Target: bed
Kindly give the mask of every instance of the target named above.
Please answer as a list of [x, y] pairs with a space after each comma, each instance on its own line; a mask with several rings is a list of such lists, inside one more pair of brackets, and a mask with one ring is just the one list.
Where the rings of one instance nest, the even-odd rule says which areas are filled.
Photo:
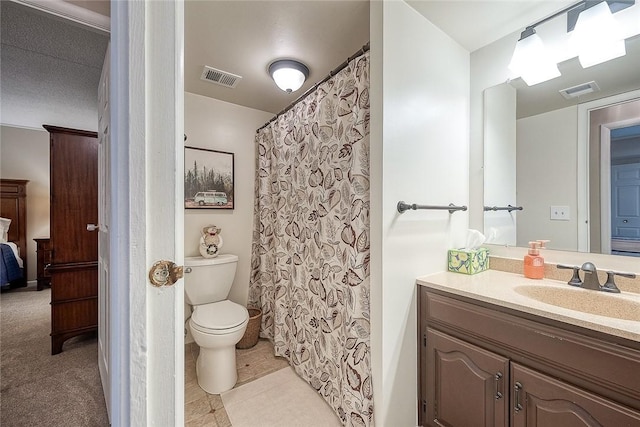
[[0, 219], [0, 255], [0, 285], [2, 289], [22, 287], [27, 285], [26, 275], [27, 267], [26, 198], [26, 192], [27, 180], [0, 179]]

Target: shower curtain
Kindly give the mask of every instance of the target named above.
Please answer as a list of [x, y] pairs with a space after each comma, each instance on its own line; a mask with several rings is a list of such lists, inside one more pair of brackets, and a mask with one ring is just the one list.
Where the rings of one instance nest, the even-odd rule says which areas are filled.
[[370, 360], [369, 219], [369, 52], [354, 59], [342, 70], [256, 134], [257, 162], [250, 290], [249, 302], [263, 309], [261, 335], [273, 341], [276, 355], [286, 357], [296, 372], [314, 388], [332, 407], [345, 426], [373, 426], [373, 405]]

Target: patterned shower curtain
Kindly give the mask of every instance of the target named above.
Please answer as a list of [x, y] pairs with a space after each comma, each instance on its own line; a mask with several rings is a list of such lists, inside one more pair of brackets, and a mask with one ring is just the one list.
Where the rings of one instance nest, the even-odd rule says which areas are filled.
[[256, 134], [257, 161], [250, 294], [250, 303], [263, 309], [261, 335], [274, 341], [276, 355], [286, 357], [296, 372], [328, 402], [346, 426], [373, 426], [373, 408], [370, 357], [370, 295], [369, 272], [370, 253], [369, 218], [369, 53], [366, 52], [270, 124]]

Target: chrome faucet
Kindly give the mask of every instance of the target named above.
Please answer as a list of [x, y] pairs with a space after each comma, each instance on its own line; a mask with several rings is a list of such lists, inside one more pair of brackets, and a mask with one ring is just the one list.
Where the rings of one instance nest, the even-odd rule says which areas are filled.
[[[629, 278], [636, 278], [636, 275], [632, 273], [624, 273], [611, 271], [607, 271], [607, 279], [605, 283], [601, 285], [598, 276], [596, 266], [590, 262], [586, 262], [581, 267], [575, 266], [557, 265], [557, 268], [562, 269], [573, 269], [573, 277], [569, 280], [568, 284], [586, 289], [595, 290], [613, 293], [620, 293], [620, 291], [616, 285], [614, 279], [616, 275]], [[584, 273], [584, 280], [581, 279], [579, 273], [581, 269]]]

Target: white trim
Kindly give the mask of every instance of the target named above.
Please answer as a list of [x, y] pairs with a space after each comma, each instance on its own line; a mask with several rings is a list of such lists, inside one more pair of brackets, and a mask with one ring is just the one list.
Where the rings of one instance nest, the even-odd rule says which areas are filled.
[[43, 132], [48, 132], [41, 126], [37, 127], [27, 126], [18, 125], [6, 123], [0, 123], [0, 127], [9, 127], [13, 128], [31, 130]]
[[600, 208], [601, 222], [600, 226], [601, 232], [601, 253], [606, 254], [611, 254], [611, 141], [610, 134], [611, 130], [606, 124], [601, 125], [600, 139], [601, 143], [600, 148]]
[[110, 33], [110, 17], [101, 14], [82, 7], [75, 4], [60, 0], [13, 0], [16, 2], [33, 8], [42, 11], [73, 21], [107, 33]]
[[589, 150], [588, 152], [589, 136], [589, 115], [592, 110], [599, 109], [604, 107], [627, 102], [635, 99], [640, 98], [640, 90], [636, 90], [625, 93], [588, 102], [578, 105], [578, 117], [577, 178], [577, 186], [578, 192], [577, 197], [578, 239], [578, 252], [590, 252], [589, 221], [589, 183], [588, 162]]
[[160, 259], [183, 261], [183, 227], [182, 188], [183, 164], [182, 160], [184, 99], [183, 74], [184, 2], [125, 1], [112, 3], [114, 20], [111, 47], [111, 91], [112, 158], [111, 168], [112, 208], [110, 242], [111, 324], [111, 421], [113, 426], [184, 425], [184, 388], [183, 285], [181, 280], [171, 287], [155, 288], [148, 281], [147, 272], [153, 263]]
[[[151, 1], [146, 3], [144, 56], [144, 97], [146, 106], [144, 120], [146, 124], [144, 143], [145, 166], [139, 180], [146, 185], [138, 194], [144, 194], [143, 218], [145, 246], [146, 270], [155, 262], [162, 259], [183, 265], [184, 229], [183, 189], [184, 185], [183, 137], [184, 131], [183, 42], [184, 38], [184, 3], [180, 1]], [[179, 280], [175, 285], [163, 288], [155, 288], [146, 284], [146, 315], [147, 387], [147, 425], [184, 426], [184, 293], [183, 280]], [[133, 421], [132, 425], [144, 425]]]
[[110, 339], [111, 413], [111, 426], [130, 426], [132, 400], [144, 404], [146, 396], [132, 395], [130, 380], [130, 311], [131, 304], [129, 292], [130, 277], [128, 255], [131, 250], [131, 237], [128, 232], [131, 207], [129, 203], [128, 191], [121, 191], [129, 187], [129, 44], [130, 35], [128, 2], [113, 2], [111, 12], [115, 19], [111, 36], [111, 52], [110, 73], [112, 81], [109, 92], [111, 111], [111, 134], [113, 142], [110, 147], [111, 153], [111, 193], [110, 266], [110, 294], [109, 309], [112, 314], [109, 327]]

